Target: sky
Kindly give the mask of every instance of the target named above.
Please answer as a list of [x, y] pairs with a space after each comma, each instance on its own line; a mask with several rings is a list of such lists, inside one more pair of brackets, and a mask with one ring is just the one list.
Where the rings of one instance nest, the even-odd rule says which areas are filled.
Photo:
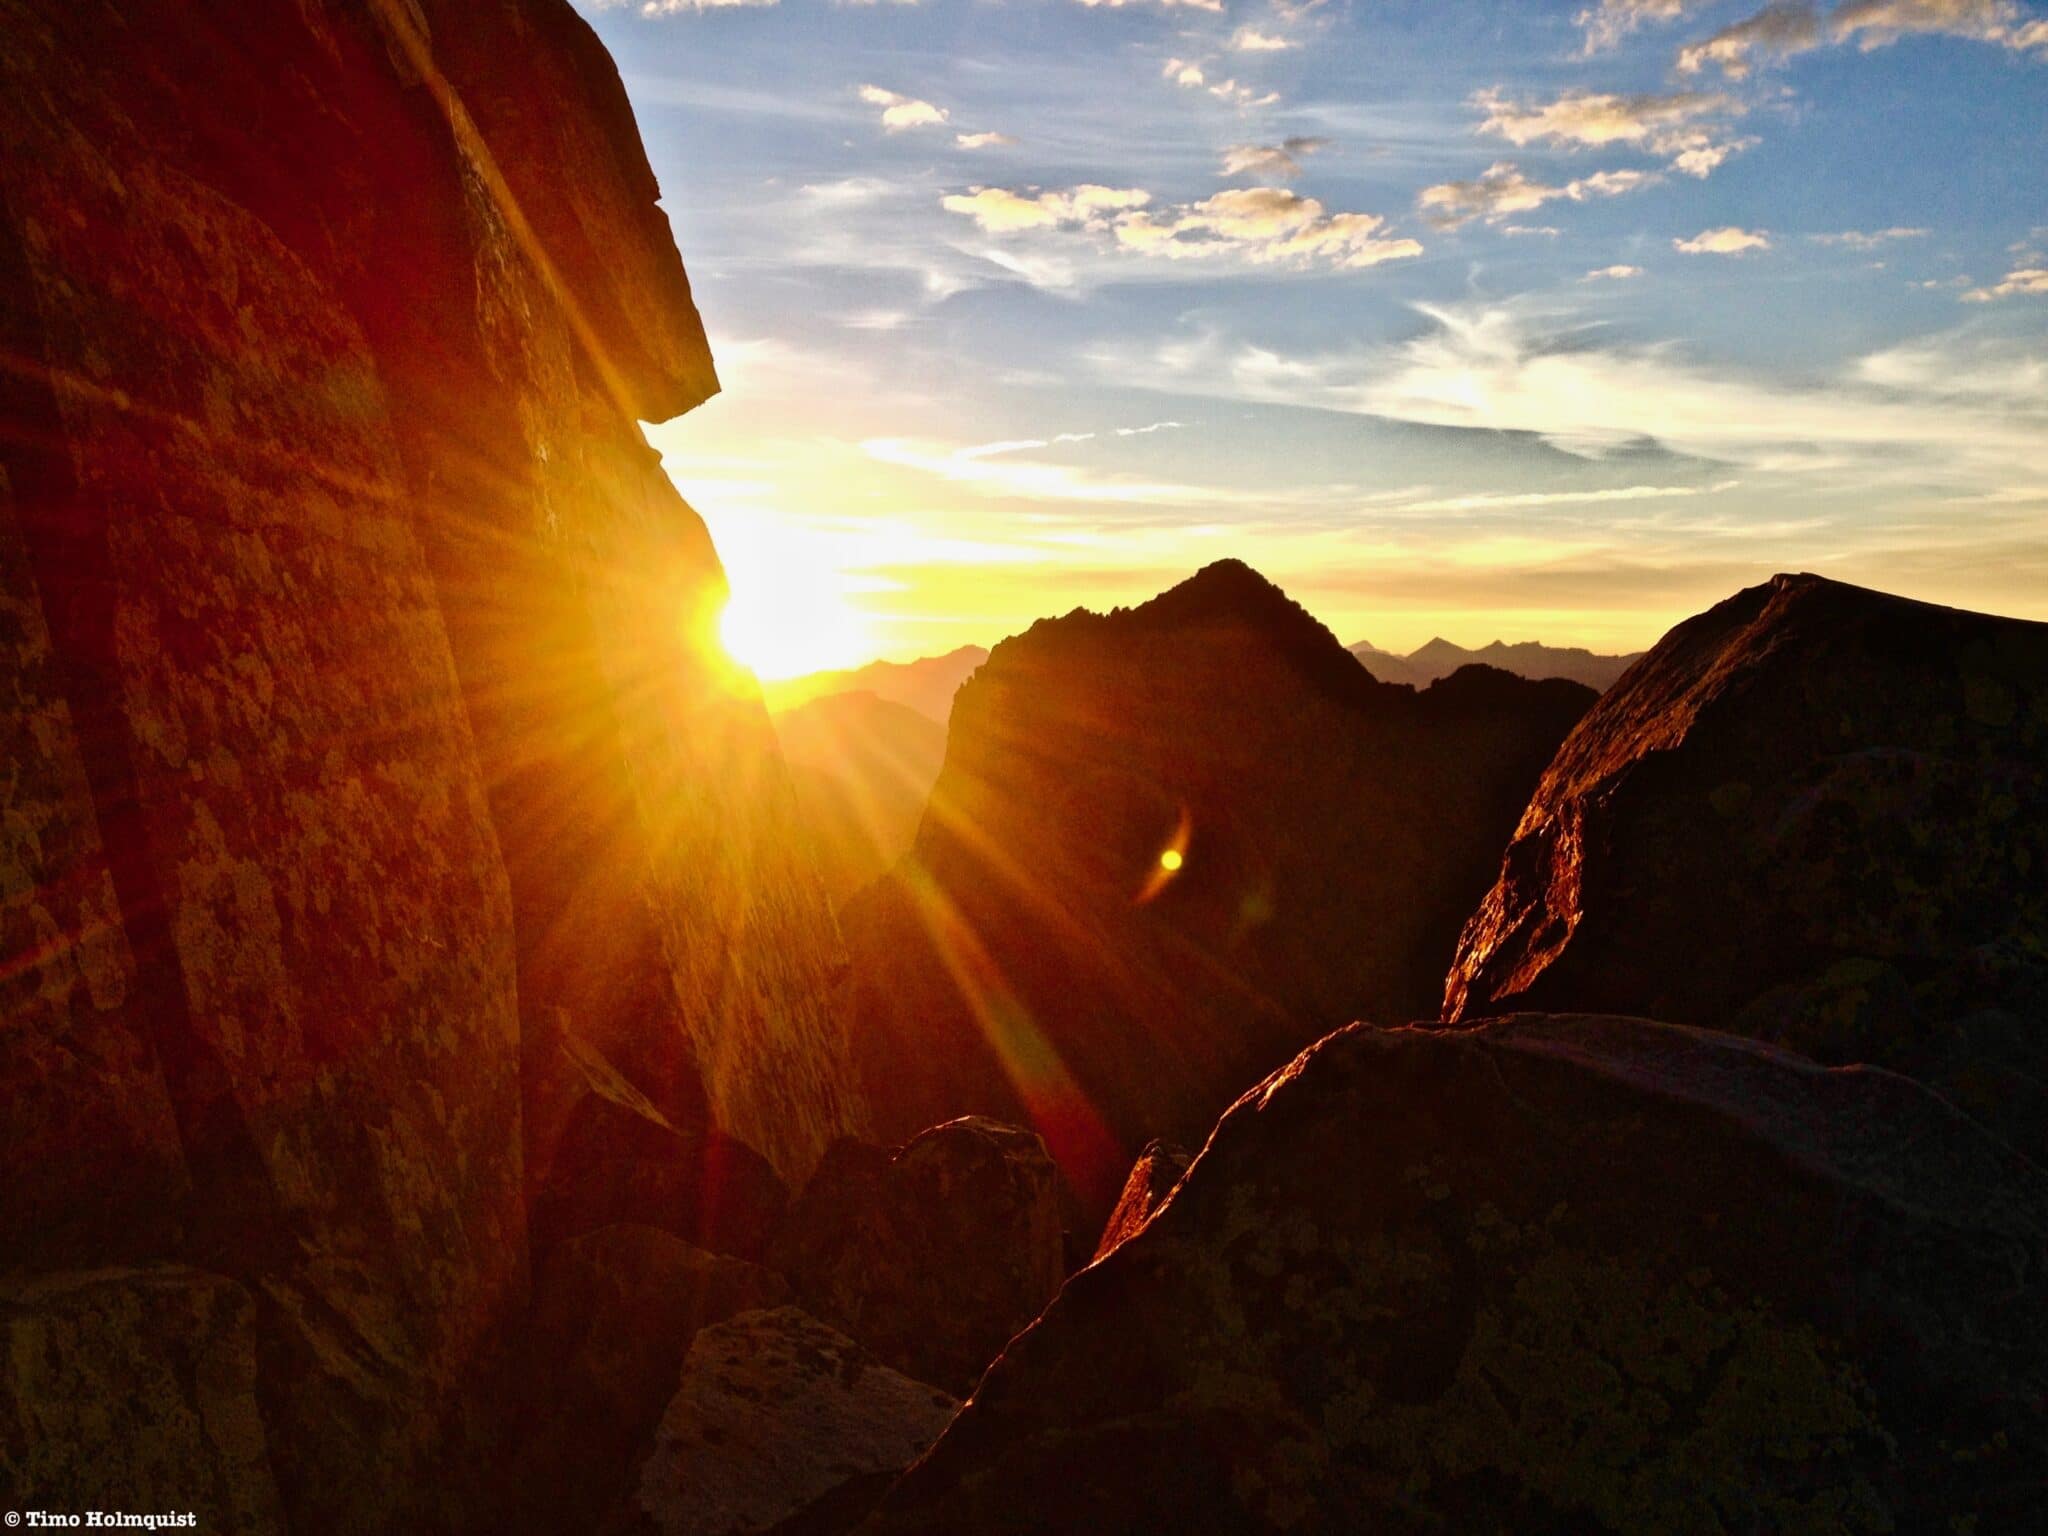
[[2048, 7], [2008, 0], [1466, 2], [1462, 0], [576, 0], [619, 62], [711, 340], [725, 391], [690, 415], [648, 429], [674, 481], [711, 527], [735, 588], [728, 638], [765, 676], [991, 643], [1045, 614], [1139, 602], [1216, 557], [1247, 559], [1349, 641], [1405, 651], [1436, 635], [1639, 649], [1686, 615], [1778, 570], [1808, 570], [1941, 602], [2048, 619]]

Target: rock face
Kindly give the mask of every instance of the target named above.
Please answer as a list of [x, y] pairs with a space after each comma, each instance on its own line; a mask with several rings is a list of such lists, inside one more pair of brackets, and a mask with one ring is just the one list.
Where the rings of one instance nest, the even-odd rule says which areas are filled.
[[899, 1137], [955, 1113], [985, 1113], [1034, 1124], [1083, 1195], [1091, 1225], [1108, 1213], [1135, 1152], [1154, 1134], [1195, 1141], [1237, 1093], [1329, 1028], [1358, 1016], [1407, 1018], [1435, 1007], [1455, 939], [1544, 763], [1593, 696], [1580, 686], [1470, 669], [1421, 693], [1375, 682], [1321, 625], [1245, 565], [1226, 560], [1137, 609], [1046, 620], [998, 648], [955, 698], [944, 765], [909, 861], [840, 912], [854, 960], [851, 1004], [862, 1073], [884, 1134]]
[[804, 1305], [854, 1335], [884, 1361], [907, 1374], [964, 1394], [1010, 1338], [1036, 1317], [1062, 1284], [1064, 1247], [1057, 1171], [1038, 1135], [985, 1118], [969, 1117], [930, 1128], [893, 1151], [847, 1140], [833, 1145], [794, 1207], [771, 1261], [789, 1277]]
[[677, 1536], [731, 1536], [774, 1529], [823, 1532], [850, 1528], [890, 1479], [936, 1440], [958, 1406], [948, 1394], [889, 1370], [858, 1345], [794, 1307], [744, 1313], [696, 1335], [630, 1507], [611, 1530]]
[[2048, 1292], [2048, 1176], [1919, 1084], [1875, 1069], [1825, 1069], [1773, 1047], [1696, 1030], [1617, 1018], [1522, 1016], [1456, 1029], [1350, 1027], [1329, 1037], [1232, 1108], [1170, 1202], [1143, 1231], [1080, 1276], [991, 1370], [947, 1434], [863, 1529], [872, 1536], [1050, 1531], [2016, 1531], [2034, 1528], [2048, 1490], [2048, 1340], [2038, 1323]]
[[1170, 1194], [1193, 1161], [1191, 1155], [1178, 1146], [1155, 1140], [1147, 1145], [1130, 1171], [1115, 1207], [1105, 1225], [1093, 1256], [1098, 1260], [1138, 1233]]
[[532, 1532], [537, 1536], [590, 1527], [652, 1446], [654, 1429], [679, 1385], [685, 1356], [698, 1331], [744, 1312], [786, 1304], [789, 1287], [773, 1273], [736, 1259], [710, 1254], [658, 1228], [621, 1224], [586, 1234], [554, 1248], [536, 1272], [533, 1309], [523, 1331], [530, 1344], [514, 1370], [511, 1389], [523, 1395], [506, 1482], [510, 1498], [498, 1528]]
[[10, 1510], [74, 1513], [115, 1507], [137, 1513], [192, 1512], [200, 1530], [249, 1535], [283, 1528], [257, 1397], [257, 1357], [251, 1297], [230, 1280], [173, 1265], [52, 1274], [0, 1287], [0, 1408], [0, 1475]]
[[1777, 577], [1679, 626], [1580, 722], [1537, 788], [1491, 891], [1465, 930], [1443, 1004], [1449, 1019], [1514, 1006], [1629, 1012], [1724, 1028], [1787, 1044], [1827, 1062], [1872, 1061], [1928, 1080], [2040, 1160], [2048, 1155], [2048, 694], [2048, 626], [1942, 609], [1806, 576]]
[[725, 585], [702, 525], [669, 487], [635, 422], [684, 411], [716, 387], [707, 349], [616, 72], [566, 0], [316, 0], [218, 15], [171, 0], [0, 0], [0, 409], [0, 619], [7, 799], [0, 863], [0, 1252], [34, 1272], [176, 1261], [228, 1277], [252, 1297], [266, 1441], [292, 1522], [334, 1532], [396, 1529], [451, 1432], [447, 1403], [525, 1290], [521, 1048], [526, 1030], [558, 1025], [602, 1052], [675, 1127], [735, 1135], [800, 1179], [829, 1140], [865, 1124], [824, 983], [842, 961], [829, 914], [791, 833], [793, 810], [759, 698], [721, 671], [706, 637]]

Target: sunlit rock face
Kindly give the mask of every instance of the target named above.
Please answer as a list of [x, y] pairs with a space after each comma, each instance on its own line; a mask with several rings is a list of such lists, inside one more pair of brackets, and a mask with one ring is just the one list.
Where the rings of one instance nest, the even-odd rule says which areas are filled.
[[1099, 1230], [1139, 1149], [1157, 1134], [1195, 1143], [1234, 1096], [1325, 1030], [1355, 1017], [1405, 1018], [1434, 1007], [1460, 922], [1484, 890], [1515, 817], [1552, 751], [1594, 696], [1582, 686], [1469, 668], [1423, 692], [1375, 681], [1320, 624], [1247, 566], [1226, 560], [1137, 609], [1050, 619], [999, 646], [954, 698], [945, 762], [908, 861], [841, 910], [854, 960], [854, 1013], [864, 1076], [886, 1136], [901, 1137], [956, 1113], [1028, 1119], [1045, 1137]]
[[524, 1184], [546, 1177], [560, 1125], [522, 1117], [521, 1027], [544, 1019], [598, 1049], [679, 1130], [716, 1127], [801, 1179], [831, 1137], [864, 1128], [841, 1034], [819, 998], [840, 951], [815, 881], [790, 833], [791, 804], [759, 700], [714, 662], [708, 639], [724, 582], [702, 524], [667, 484], [635, 421], [687, 409], [716, 387], [708, 353], [616, 73], [565, 0], [395, 0], [218, 9], [153, 0], [0, 0], [0, 384], [9, 430], [0, 446], [7, 803], [0, 840], [0, 1252], [36, 1268], [175, 1258], [237, 1279], [254, 1299], [268, 1448], [295, 1525], [390, 1530], [444, 1436], [447, 1398], [526, 1286]]
[[1079, 1276], [993, 1367], [940, 1443], [894, 1490], [863, 1536], [1162, 1530], [1198, 1532], [1515, 1531], [2022, 1531], [2038, 1527], [2048, 1387], [2048, 1178], [1996, 1137], [1911, 1080], [1871, 1069], [1824, 1069], [1790, 1052], [1733, 1037], [1630, 1019], [1526, 1015], [1455, 1029], [1346, 1027], [1233, 1107], [1170, 1200], [1141, 1231]]
[[1444, 998], [1447, 1018], [1517, 1006], [1606, 1009], [1710, 1025], [1788, 1044], [1828, 1062], [1870, 1061], [1925, 1078], [2038, 1158], [2048, 1154], [2048, 639], [2048, 626], [1934, 607], [1808, 576], [1780, 576], [1678, 626], [1581, 721], [1538, 786], [1491, 891], [1465, 930]]

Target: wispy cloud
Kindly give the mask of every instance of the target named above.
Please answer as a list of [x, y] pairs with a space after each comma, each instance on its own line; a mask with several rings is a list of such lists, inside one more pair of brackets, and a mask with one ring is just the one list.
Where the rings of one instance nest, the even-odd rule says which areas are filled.
[[1866, 53], [1914, 35], [1944, 35], [1974, 40], [2021, 52], [2048, 51], [2048, 20], [2033, 19], [2013, 0], [1846, 0], [1824, 19], [1818, 8], [1807, 0], [1774, 0], [1759, 11], [1681, 49], [1676, 67], [1690, 75], [1711, 64], [1732, 80], [1745, 78], [1757, 62], [1782, 61], [1826, 46], [1852, 44]]
[[931, 103], [871, 84], [863, 84], [858, 89], [859, 98], [868, 105], [882, 108], [881, 122], [885, 130], [891, 132], [945, 125], [949, 119], [948, 111]]
[[1255, 265], [1330, 265], [1342, 268], [1362, 268], [1421, 255], [1423, 247], [1413, 239], [1387, 237], [1382, 216], [1355, 212], [1328, 213], [1320, 201], [1281, 188], [1261, 187], [1225, 191], [1156, 216], [1146, 210], [1125, 214], [1114, 228], [1119, 246], [1136, 253], [1173, 259], [1234, 258]]
[[1088, 8], [1121, 9], [1131, 6], [1152, 4], [1164, 9], [1189, 9], [1212, 13], [1221, 13], [1224, 8], [1222, 0], [1075, 0], [1079, 4]]
[[2048, 20], [2033, 19], [2013, 0], [1846, 0], [1829, 17], [1829, 31], [1837, 41], [1853, 42], [1866, 52], [1914, 34], [1948, 34], [1996, 44], [2017, 51], [2048, 50]]
[[975, 187], [970, 193], [947, 195], [940, 201], [945, 210], [972, 218], [986, 233], [1004, 234], [1033, 229], [1072, 225], [1099, 231], [1109, 229], [1109, 214], [1143, 207], [1151, 201], [1151, 194], [1141, 189], [1086, 184], [1064, 191], [1019, 191], [997, 187]]
[[1225, 176], [1247, 175], [1279, 180], [1291, 179], [1301, 173], [1301, 159], [1328, 147], [1331, 140], [1317, 136], [1290, 136], [1277, 145], [1237, 144], [1226, 149], [1219, 173]]
[[1279, 100], [1279, 93], [1272, 91], [1260, 92], [1256, 87], [1241, 83], [1236, 78], [1213, 79], [1208, 75], [1206, 62], [1200, 60], [1169, 57], [1161, 70], [1161, 77], [1183, 88], [1204, 90], [1211, 96], [1241, 108], [1271, 105]]
[[1157, 207], [1147, 191], [1084, 185], [1063, 192], [982, 187], [941, 199], [945, 210], [973, 219], [986, 233], [1000, 235], [1049, 230], [1113, 237], [1114, 248], [1128, 255], [1172, 260], [1227, 259], [1254, 266], [1274, 265], [1361, 268], [1419, 255], [1423, 249], [1416, 240], [1387, 236], [1383, 217], [1370, 213], [1329, 212], [1321, 202], [1278, 187], [1230, 189], [1196, 202]]
[[1233, 33], [1228, 45], [1233, 51], [1246, 52], [1274, 52], [1292, 50], [1300, 45], [1283, 36], [1263, 31], [1251, 26], [1241, 26]]
[[1807, 237], [1813, 243], [1830, 246], [1839, 246], [1857, 250], [1870, 250], [1892, 242], [1927, 237], [1931, 232], [1927, 227], [1908, 227], [1898, 226], [1879, 230], [1867, 231], [1851, 230], [1812, 234]]
[[2024, 267], [2011, 270], [2000, 280], [1993, 284], [1968, 290], [1961, 295], [1964, 302], [1984, 303], [2017, 296], [2048, 296], [2048, 267]]
[[1744, 114], [1745, 106], [1724, 92], [1617, 93], [1568, 91], [1547, 101], [1521, 102], [1494, 88], [1476, 93], [1472, 103], [1485, 114], [1478, 131], [1504, 138], [1519, 147], [1542, 143], [1571, 149], [1625, 145], [1667, 158], [1672, 168], [1697, 177], [1705, 177], [1734, 154], [1755, 144], [1754, 138], [1730, 137], [1727, 122]]
[[1024, 439], [960, 446], [916, 439], [878, 438], [862, 441], [860, 450], [876, 462], [932, 475], [987, 495], [1031, 501], [1096, 503], [1106, 505], [1167, 505], [1181, 507], [1236, 505], [1246, 500], [1240, 493], [1223, 489], [1095, 472], [1075, 466], [1019, 456], [1087, 440], [1095, 434], [1066, 434], [1058, 438]]
[[1417, 207], [1439, 227], [1456, 228], [1476, 218], [1496, 222], [1558, 200], [1580, 201], [1621, 195], [1655, 183], [1660, 178], [1653, 173], [1632, 170], [1604, 171], [1560, 186], [1541, 183], [1529, 178], [1511, 162], [1498, 162], [1477, 178], [1440, 183], [1426, 188], [1417, 197]]
[[1637, 278], [1643, 274], [1643, 269], [1639, 266], [1624, 264], [1614, 264], [1608, 266], [1588, 271], [1580, 281], [1586, 282], [1599, 281], [1619, 281]]
[[1687, 254], [1742, 255], [1752, 251], [1762, 251], [1771, 249], [1771, 240], [1766, 232], [1747, 230], [1737, 226], [1725, 226], [1706, 230], [1691, 238], [1673, 240], [1674, 248]]
[[1695, 74], [1711, 64], [1732, 80], [1746, 78], [1758, 59], [1781, 60], [1818, 46], [1821, 38], [1820, 18], [1814, 7], [1803, 0], [1780, 0], [1700, 41], [1683, 47], [1676, 60], [1680, 73]]
[[1395, 510], [1413, 513], [1445, 513], [1529, 509], [1557, 506], [1680, 499], [1719, 494], [1736, 488], [1740, 481], [1724, 480], [1708, 485], [1640, 485], [1554, 492], [1478, 493], [1397, 503]]
[[1803, 386], [1689, 359], [1672, 347], [1604, 345], [1575, 321], [1523, 305], [1418, 305], [1431, 324], [1426, 332], [1395, 345], [1293, 355], [1220, 341], [1160, 348], [1151, 361], [1154, 385], [1266, 402], [1345, 410], [1399, 421], [1539, 436], [1558, 448], [1594, 458], [1647, 444], [1780, 477], [1814, 476], [1831, 491], [1935, 482], [1975, 492], [2039, 481], [2039, 444], [2048, 432], [2048, 366], [2027, 340], [1953, 336], [1871, 354]]
[[[1589, 55], [1612, 50], [1633, 31], [1649, 23], [1669, 23], [1680, 17], [1687, 8], [1688, 0], [1599, 0], [1596, 4], [1580, 11], [1573, 19], [1584, 30], [1584, 50]], [[1691, 0], [1696, 9], [1702, 0]]]
[[962, 149], [975, 150], [986, 148], [1015, 146], [1019, 141], [1009, 134], [997, 131], [959, 132], [955, 137], [956, 146]]

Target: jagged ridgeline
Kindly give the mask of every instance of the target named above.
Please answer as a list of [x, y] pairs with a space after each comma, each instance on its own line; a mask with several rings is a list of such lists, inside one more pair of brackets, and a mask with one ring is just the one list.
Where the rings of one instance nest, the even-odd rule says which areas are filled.
[[527, 1192], [586, 1189], [590, 1172], [558, 1161], [631, 1141], [603, 1124], [630, 1114], [680, 1162], [713, 1137], [756, 1190], [805, 1176], [830, 1140], [865, 1124], [842, 1030], [822, 991], [843, 954], [801, 847], [766, 714], [705, 645], [725, 584], [703, 525], [671, 488], [636, 424], [686, 411], [718, 387], [702, 330], [615, 67], [566, 0], [364, 0], [216, 7], [159, 0], [0, 0], [0, 392], [0, 629], [6, 634], [0, 871], [0, 1303], [11, 1348], [0, 1382], [0, 1503], [199, 1510], [204, 1530], [432, 1528], [471, 1375], [528, 1290]]

